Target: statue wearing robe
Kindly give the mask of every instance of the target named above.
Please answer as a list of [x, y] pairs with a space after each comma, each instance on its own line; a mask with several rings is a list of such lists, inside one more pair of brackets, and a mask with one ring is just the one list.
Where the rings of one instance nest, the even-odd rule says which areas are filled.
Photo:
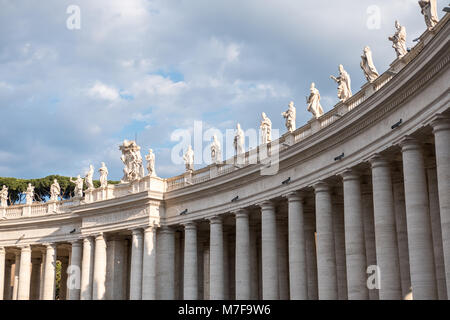
[[221, 148], [220, 142], [218, 140], [216, 135], [213, 136], [213, 141], [211, 145], [211, 159], [212, 163], [218, 163], [222, 161]]
[[372, 82], [377, 79], [379, 75], [376, 68], [375, 67], [373, 62], [371, 49], [367, 46], [364, 49], [363, 55], [361, 56], [362, 60], [360, 65], [366, 77], [367, 81]]
[[156, 176], [155, 163], [155, 154], [154, 154], [152, 149], [149, 149], [149, 153], [146, 157], [148, 174], [150, 176]]
[[310, 95], [308, 99], [308, 103], [307, 110], [313, 114], [316, 119], [323, 115], [324, 113], [323, 109], [320, 103], [320, 94], [319, 90], [315, 88], [315, 83], [312, 83], [311, 86], [310, 91]]
[[389, 40], [393, 42], [393, 48], [395, 49], [397, 56], [397, 58], [401, 58], [405, 55], [407, 54], [406, 39], [406, 29], [405, 27], [400, 25], [401, 24], [397, 21], [396, 20], [395, 25], [397, 31], [396, 32], [393, 36], [389, 37]]
[[83, 196], [83, 180], [80, 175], [78, 175], [76, 180], [74, 182], [70, 176], [70, 182], [75, 184], [74, 193], [76, 198], [77, 197], [82, 198]]
[[34, 197], [34, 193], [35, 187], [30, 184], [32, 183], [29, 183], [27, 189], [25, 193], [26, 195], [26, 205], [31, 205], [33, 203]]
[[108, 184], [108, 178], [107, 180], [108, 173], [109, 173], [107, 168], [104, 162], [102, 162], [99, 170], [100, 176], [100, 180], [101, 188], [106, 188]]
[[344, 102], [352, 96], [351, 85], [351, 80], [349, 75], [345, 70], [342, 65], [339, 65], [339, 70], [340, 74], [339, 77], [337, 77], [331, 76], [332, 79], [338, 83], [338, 98], [343, 102]]
[[289, 104], [289, 107], [287, 111], [282, 113], [282, 115], [286, 120], [286, 127], [289, 133], [290, 131], [291, 133], [296, 130], [296, 109], [294, 106], [294, 102], [291, 101]]
[[50, 188], [50, 201], [58, 201], [58, 197], [59, 197], [61, 192], [61, 188], [57, 180], [58, 179], [54, 179], [54, 181]]
[[185, 162], [186, 171], [193, 171], [194, 169], [194, 151], [193, 151], [191, 146], [189, 145], [188, 149], [183, 157], [183, 159]]
[[261, 131], [262, 140], [262, 144], [266, 144], [271, 142], [271, 136], [272, 124], [271, 120], [267, 117], [265, 113], [263, 111], [262, 115], [262, 119], [260, 127]]
[[424, 16], [425, 20], [428, 30], [430, 30], [434, 28], [439, 21], [437, 13], [437, 1], [435, 0], [422, 0], [418, 2], [421, 8], [421, 11]]
[[7, 186], [3, 185], [3, 187], [1, 191], [0, 192], [1, 207], [4, 208], [6, 208], [8, 205], [8, 190]]
[[245, 152], [244, 148], [245, 140], [245, 136], [243, 131], [241, 128], [240, 124], [238, 122], [234, 139], [234, 143], [235, 153], [237, 155], [243, 154]]

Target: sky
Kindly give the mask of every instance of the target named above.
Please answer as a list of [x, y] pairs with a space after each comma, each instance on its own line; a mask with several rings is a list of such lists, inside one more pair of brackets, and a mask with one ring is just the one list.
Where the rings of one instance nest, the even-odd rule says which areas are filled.
[[[342, 63], [352, 79], [352, 89], [355, 94], [366, 81], [359, 65], [363, 46], [370, 45], [375, 64], [381, 75], [397, 57], [388, 37], [395, 32], [394, 23], [396, 19], [407, 28], [407, 47], [415, 46], [413, 40], [425, 31], [425, 23], [416, 0], [317, 0], [313, 1], [275, 0], [61, 0], [28, 1], [24, 0], [0, 0], [0, 176], [30, 179], [55, 174], [74, 176], [85, 173], [91, 163], [98, 170], [102, 161], [109, 167], [110, 179], [118, 180], [123, 176], [119, 147], [124, 139], [134, 140], [136, 136], [144, 157], [150, 147], [156, 155], [156, 173], [163, 178], [183, 173], [184, 165], [172, 162], [171, 153], [178, 142], [171, 139], [176, 130], [193, 130], [194, 121], [202, 121], [203, 129], [216, 128], [222, 132], [235, 128], [238, 121], [244, 129], [258, 129], [263, 110], [282, 135], [286, 131], [281, 112], [286, 110], [290, 101], [294, 101], [297, 111], [297, 128], [311, 119], [305, 101], [312, 81], [321, 92], [323, 110], [328, 111], [338, 102], [336, 84], [329, 76], [338, 74], [338, 65]], [[444, 16], [442, 9], [449, 1], [438, 0], [438, 17]], [[71, 6], [79, 8], [79, 20], [74, 18]], [[197, 163], [196, 169], [207, 164]]]

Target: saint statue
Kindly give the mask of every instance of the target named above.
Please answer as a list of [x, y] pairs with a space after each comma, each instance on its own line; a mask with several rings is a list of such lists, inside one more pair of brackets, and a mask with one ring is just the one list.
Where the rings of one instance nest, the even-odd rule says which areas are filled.
[[1, 191], [0, 192], [0, 196], [1, 206], [2, 208], [6, 208], [8, 205], [8, 187], [5, 185], [3, 185], [3, 187]]
[[266, 144], [271, 142], [271, 136], [272, 124], [271, 120], [267, 117], [265, 113], [263, 111], [262, 115], [262, 119], [260, 127], [261, 130], [262, 144]]
[[32, 205], [34, 198], [34, 193], [35, 187], [30, 184], [32, 183], [29, 183], [27, 189], [25, 193], [26, 195], [26, 205]]
[[123, 144], [119, 148], [122, 153], [121, 159], [125, 166], [123, 170], [124, 175], [121, 181], [123, 183], [128, 183], [143, 178], [145, 174], [143, 164], [143, 160], [140, 151], [140, 147], [133, 141], [124, 140]]
[[399, 21], [395, 21], [395, 23], [396, 33], [392, 36], [388, 38], [389, 40], [393, 42], [393, 46], [391, 46], [395, 49], [397, 56], [397, 58], [401, 58], [405, 55], [407, 54], [406, 39], [406, 29], [405, 27], [400, 25]]
[[88, 190], [92, 190], [94, 189], [93, 178], [94, 172], [94, 168], [91, 164], [89, 167], [89, 170], [86, 172], [85, 179], [86, 186]]
[[439, 21], [437, 14], [437, 1], [435, 0], [422, 0], [418, 2], [421, 8], [421, 11], [424, 16], [425, 20], [428, 30], [432, 30]]
[[307, 110], [313, 114], [316, 119], [322, 116], [324, 113], [323, 109], [320, 103], [320, 94], [319, 90], [315, 88], [315, 83], [312, 83], [310, 89], [310, 95], [307, 102], [308, 102]]
[[83, 196], [83, 180], [80, 175], [78, 175], [76, 180], [74, 182], [70, 176], [70, 182], [75, 184], [74, 193], [76, 198], [77, 197], [82, 198]]
[[191, 145], [189, 145], [188, 149], [183, 157], [184, 162], [185, 160], [186, 171], [193, 171], [194, 169], [194, 152], [192, 149]]
[[58, 201], [58, 197], [60, 196], [61, 192], [61, 188], [57, 180], [58, 179], [54, 179], [54, 181], [50, 188], [50, 201]]
[[360, 65], [366, 77], [367, 81], [371, 82], [371, 83], [379, 77], [379, 75], [373, 62], [371, 49], [367, 46], [364, 49], [363, 55], [361, 56], [362, 60]]
[[338, 98], [343, 102], [344, 102], [352, 96], [351, 85], [351, 80], [349, 75], [345, 70], [343, 66], [344, 65], [339, 65], [339, 71], [340, 75], [337, 77], [331, 76], [331, 79], [338, 83]]
[[235, 131], [234, 144], [235, 154], [238, 155], [242, 154], [246, 151], [244, 150], [245, 138], [244, 132], [241, 128], [240, 124], [238, 122], [237, 126], [236, 133]]
[[107, 168], [104, 162], [102, 162], [99, 170], [100, 176], [100, 180], [101, 188], [107, 188], [108, 183], [108, 179], [107, 178], [109, 173]]
[[220, 142], [218, 140], [216, 135], [213, 136], [213, 141], [211, 145], [211, 159], [212, 163], [218, 163], [222, 161], [221, 148]]
[[282, 113], [281, 115], [286, 119], [286, 127], [289, 133], [290, 132], [291, 133], [296, 130], [296, 109], [294, 106], [294, 102], [292, 101], [289, 103], [289, 107], [287, 111]]
[[155, 163], [155, 154], [154, 154], [152, 149], [149, 149], [149, 153], [145, 158], [147, 162], [147, 168], [149, 177], [150, 176], [156, 176]]

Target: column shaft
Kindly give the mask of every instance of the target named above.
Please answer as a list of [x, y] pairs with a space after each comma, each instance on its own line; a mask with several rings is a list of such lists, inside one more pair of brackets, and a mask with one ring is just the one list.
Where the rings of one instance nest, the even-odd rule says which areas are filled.
[[4, 300], [4, 291], [6, 279], [5, 280], [6, 261], [6, 252], [4, 248], [2, 247], [0, 247], [0, 300]]
[[30, 283], [31, 281], [30, 296], [30, 300], [39, 300], [40, 288], [41, 268], [42, 260], [41, 258], [31, 259], [32, 266], [31, 271], [31, 278]]
[[174, 230], [169, 227], [162, 227], [160, 230], [158, 240], [157, 239], [158, 251], [157, 267], [158, 277], [157, 281], [158, 283], [158, 298], [164, 300], [175, 300], [175, 234]]
[[55, 288], [56, 266], [56, 244], [46, 244], [46, 255], [44, 273], [44, 281], [43, 296], [43, 300], [55, 300]]
[[247, 210], [241, 210], [235, 213], [236, 221], [236, 241], [235, 280], [235, 284], [236, 300], [251, 300], [251, 285], [250, 252], [250, 238], [249, 215]]
[[210, 300], [224, 300], [224, 254], [223, 223], [221, 217], [215, 217], [210, 220]]
[[184, 300], [198, 300], [198, 264], [197, 233], [197, 227], [195, 223], [189, 223], [184, 225], [185, 230], [184, 253], [184, 281], [183, 290], [184, 288], [183, 296]]
[[83, 239], [83, 251], [82, 255], [81, 278], [81, 285], [80, 300], [92, 300], [93, 277], [94, 263], [94, 242], [92, 237], [88, 237]]
[[71, 260], [70, 265], [67, 271], [69, 276], [68, 289], [68, 300], [80, 300], [81, 284], [81, 279], [82, 273], [81, 269], [82, 265], [82, 245], [80, 241], [76, 241], [71, 243]]
[[143, 252], [143, 238], [141, 230], [133, 230], [132, 233], [131, 261], [130, 280], [130, 300], [142, 300], [142, 290]]
[[15, 254], [14, 274], [13, 287], [12, 301], [13, 300], [17, 300], [18, 296], [19, 282], [20, 262], [20, 252], [16, 251]]
[[107, 257], [106, 247], [106, 243], [104, 238], [102, 234], [96, 236], [95, 241], [95, 252], [94, 263], [93, 286], [93, 291], [92, 296], [93, 300], [105, 300], [106, 279]]
[[155, 227], [151, 226], [144, 230], [144, 244], [143, 267], [143, 276], [142, 299], [145, 300], [156, 300], [156, 231]]

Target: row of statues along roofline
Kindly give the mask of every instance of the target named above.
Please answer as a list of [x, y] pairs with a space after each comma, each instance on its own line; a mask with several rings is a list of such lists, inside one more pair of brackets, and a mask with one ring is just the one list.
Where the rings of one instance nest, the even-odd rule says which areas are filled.
[[[121, 159], [124, 165], [122, 183], [130, 183], [141, 179], [145, 176], [140, 148], [135, 141], [124, 140], [123, 144], [119, 148], [122, 153]], [[339, 76], [330, 76], [338, 85], [338, 97], [341, 102], [346, 102], [352, 95], [350, 75], [345, 70], [343, 65], [339, 65]], [[398, 59], [404, 58], [408, 51], [406, 44], [406, 28], [395, 20], [395, 34], [389, 37]], [[422, 0], [418, 2], [428, 30], [431, 31], [439, 21], [437, 14], [437, 0]], [[374, 64], [371, 50], [367, 45], [363, 51], [360, 65], [368, 82], [372, 83], [378, 78], [379, 74]], [[85, 183], [89, 191], [94, 190], [93, 177], [95, 168], [91, 164], [83, 179], [79, 174], [75, 180], [70, 178], [71, 182], [75, 184], [74, 195], [79, 198], [83, 197], [83, 184]], [[307, 109], [318, 120], [324, 113], [320, 100], [320, 91], [315, 87], [315, 83], [311, 83], [310, 94], [307, 100]], [[260, 127], [263, 145], [272, 142], [272, 122], [263, 111]], [[281, 114], [286, 120], [285, 124], [289, 133], [296, 131], [296, 109], [293, 102], [289, 102], [288, 110]], [[234, 146], [236, 156], [245, 153], [245, 134], [238, 122], [235, 133]], [[216, 164], [222, 161], [221, 145], [214, 134], [211, 146], [211, 161]], [[194, 152], [190, 144], [183, 158], [187, 172], [192, 172], [194, 168]], [[146, 156], [148, 176], [156, 177], [155, 162], [155, 155], [150, 148]], [[61, 194], [61, 188], [56, 178], [50, 188], [50, 201], [57, 201]], [[100, 188], [106, 189], [108, 185], [108, 169], [103, 161], [100, 170]], [[8, 194], [8, 188], [4, 185], [0, 192], [0, 207], [7, 208]], [[29, 183], [26, 192], [26, 205], [31, 205], [34, 199], [34, 187]]]

